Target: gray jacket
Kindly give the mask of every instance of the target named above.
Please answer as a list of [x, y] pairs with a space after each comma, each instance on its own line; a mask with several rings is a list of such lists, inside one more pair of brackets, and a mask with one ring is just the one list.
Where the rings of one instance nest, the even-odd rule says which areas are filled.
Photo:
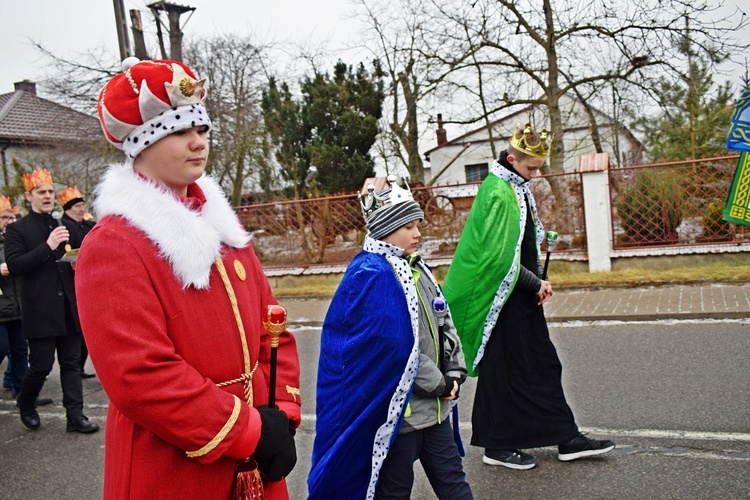
[[414, 276], [420, 304], [419, 313], [419, 347], [420, 351], [419, 366], [411, 397], [406, 410], [404, 422], [400, 430], [400, 434], [426, 428], [440, 423], [447, 419], [451, 411], [451, 402], [443, 400], [440, 396], [446, 388], [444, 375], [456, 378], [461, 385], [468, 376], [461, 344], [449, 315], [445, 317], [444, 332], [445, 342], [444, 349], [446, 358], [442, 370], [436, 363], [439, 356], [438, 333], [438, 320], [432, 308], [432, 299], [442, 295], [430, 278], [431, 273], [428, 267], [421, 260], [408, 259]]

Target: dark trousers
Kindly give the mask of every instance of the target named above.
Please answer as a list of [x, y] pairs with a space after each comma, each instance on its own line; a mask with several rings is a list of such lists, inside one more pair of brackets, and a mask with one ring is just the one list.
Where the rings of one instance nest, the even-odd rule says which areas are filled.
[[375, 495], [375, 499], [409, 499], [414, 481], [413, 463], [418, 458], [434, 491], [439, 499], [461, 500], [474, 499], [464, 474], [461, 458], [456, 447], [450, 422], [446, 422], [420, 430], [398, 435], [391, 446], [381, 469]]
[[0, 363], [8, 355], [8, 368], [4, 383], [15, 391], [19, 391], [28, 366], [28, 348], [26, 340], [23, 335], [23, 332], [21, 320], [13, 320], [5, 322], [0, 322]]
[[29, 367], [26, 373], [18, 399], [19, 407], [22, 412], [32, 409], [48, 375], [51, 371], [55, 360], [55, 350], [57, 352], [63, 396], [63, 405], [66, 409], [68, 419], [82, 417], [83, 401], [82, 381], [79, 361], [81, 345], [81, 334], [72, 334], [70, 335], [28, 340], [29, 348]]
[[88, 356], [88, 350], [85, 342], [85, 338], [81, 335], [81, 348], [80, 352], [79, 365], [81, 373], [83, 373]]

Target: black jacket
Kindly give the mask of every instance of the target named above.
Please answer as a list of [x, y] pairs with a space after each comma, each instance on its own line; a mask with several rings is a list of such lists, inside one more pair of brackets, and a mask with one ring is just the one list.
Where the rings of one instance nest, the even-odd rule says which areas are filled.
[[[31, 212], [26, 216], [6, 228], [5, 255], [9, 270], [12, 275], [21, 277], [22, 289], [21, 295], [23, 328], [26, 338], [33, 339], [66, 335], [65, 309], [67, 301], [77, 333], [80, 334], [80, 326], [77, 311], [74, 287], [74, 275], [70, 264], [55, 262], [65, 254], [64, 243], [60, 244], [56, 250], [51, 250], [46, 242], [51, 232], [58, 224], [50, 215]], [[78, 230], [71, 222], [61, 220], [70, 232], [70, 244], [72, 248], [79, 248], [82, 241]]]
[[[20, 279], [12, 275], [4, 276], [0, 275], [0, 308], [0, 322], [12, 321], [21, 319], [20, 294], [21, 289], [20, 284]], [[0, 233], [0, 263], [5, 263], [4, 240], [4, 234]]]
[[68, 221], [75, 226], [77, 231], [79, 232], [79, 236], [82, 240], [94, 226], [97, 222], [94, 220], [82, 220], [81, 222], [77, 222], [66, 214], [65, 212], [61, 219]]

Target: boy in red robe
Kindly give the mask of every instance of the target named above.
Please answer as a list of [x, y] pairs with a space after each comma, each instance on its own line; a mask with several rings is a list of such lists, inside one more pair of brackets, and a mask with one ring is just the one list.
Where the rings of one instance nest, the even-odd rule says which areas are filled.
[[[106, 138], [127, 155], [125, 163], [112, 165], [97, 188], [94, 207], [100, 221], [87, 236], [77, 263], [76, 286], [81, 320], [91, 358], [110, 401], [106, 427], [104, 498], [194, 498], [229, 499], [239, 466], [248, 466], [256, 488], [262, 483], [264, 498], [289, 498], [284, 479], [297, 462], [293, 435], [300, 422], [299, 364], [294, 337], [286, 330], [280, 335], [276, 387], [269, 387], [270, 343], [262, 325], [265, 307], [276, 303], [249, 239], [216, 182], [203, 174], [208, 152], [207, 134], [212, 124], [203, 105], [207, 90], [186, 65], [175, 61], [142, 61], [130, 57], [123, 62], [123, 72], [112, 79], [98, 95], [98, 112]], [[267, 405], [270, 390], [276, 391], [277, 408]]]

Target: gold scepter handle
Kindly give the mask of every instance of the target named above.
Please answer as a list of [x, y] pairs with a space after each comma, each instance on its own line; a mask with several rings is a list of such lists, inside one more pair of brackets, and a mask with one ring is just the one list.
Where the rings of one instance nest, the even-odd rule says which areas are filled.
[[270, 363], [270, 369], [269, 396], [268, 403], [270, 407], [275, 408], [276, 373], [277, 367], [277, 350], [281, 333], [286, 329], [287, 315], [287, 310], [283, 307], [276, 304], [267, 306], [263, 322], [264, 329], [270, 339], [271, 354]]

